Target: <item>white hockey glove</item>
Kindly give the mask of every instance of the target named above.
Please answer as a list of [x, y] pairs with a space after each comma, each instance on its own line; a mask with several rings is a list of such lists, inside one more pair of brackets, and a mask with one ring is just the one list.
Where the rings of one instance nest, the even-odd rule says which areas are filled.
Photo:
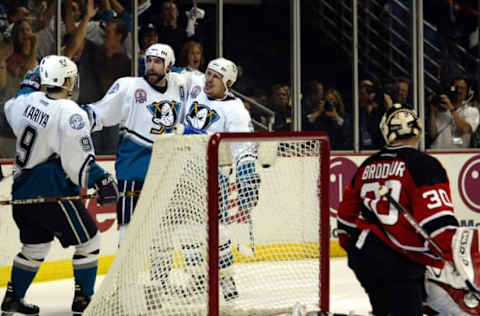
[[109, 175], [103, 179], [96, 182], [95, 186], [97, 198], [97, 203], [100, 205], [108, 205], [117, 203], [119, 197], [119, 193], [118, 189], [117, 184], [111, 175]]
[[237, 168], [237, 173], [236, 180], [238, 191], [238, 197], [240, 205], [244, 211], [249, 211], [257, 205], [259, 198], [259, 187], [261, 182], [260, 175], [256, 171], [255, 162], [249, 162], [241, 164]]
[[465, 281], [468, 288], [480, 299], [480, 235], [478, 229], [474, 228], [460, 227], [456, 232], [452, 239], [452, 251], [455, 268], [459, 274]]

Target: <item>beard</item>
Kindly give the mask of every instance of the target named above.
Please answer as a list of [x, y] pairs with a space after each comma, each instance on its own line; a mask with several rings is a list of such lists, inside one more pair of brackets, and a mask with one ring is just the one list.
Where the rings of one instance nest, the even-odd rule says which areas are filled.
[[147, 72], [146, 77], [150, 84], [155, 85], [162, 81], [165, 77], [165, 74], [161, 75], [160, 75], [157, 73], [151, 72]]

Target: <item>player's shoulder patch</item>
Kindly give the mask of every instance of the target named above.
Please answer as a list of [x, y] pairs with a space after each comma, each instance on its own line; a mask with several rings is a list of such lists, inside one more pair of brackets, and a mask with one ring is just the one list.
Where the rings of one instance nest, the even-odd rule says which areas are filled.
[[200, 85], [196, 84], [194, 85], [193, 85], [190, 91], [190, 96], [191, 98], [195, 98], [198, 97], [198, 96], [202, 90], [202, 87]]
[[83, 118], [80, 114], [76, 113], [75, 113], [71, 115], [70, 116], [68, 120], [69, 124], [72, 129], [79, 130], [83, 129], [85, 126], [85, 122]]

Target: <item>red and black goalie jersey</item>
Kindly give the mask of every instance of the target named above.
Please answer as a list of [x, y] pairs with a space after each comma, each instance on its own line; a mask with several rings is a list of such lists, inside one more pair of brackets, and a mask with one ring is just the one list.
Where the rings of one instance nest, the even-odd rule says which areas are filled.
[[378, 193], [379, 188], [384, 185], [389, 188], [391, 196], [402, 204], [405, 208], [442, 249], [448, 260], [451, 258], [451, 239], [459, 222], [454, 216], [448, 177], [444, 168], [437, 159], [411, 147], [405, 146], [388, 146], [370, 157], [360, 166], [350, 184], [345, 190], [343, 200], [340, 204], [338, 214], [339, 239], [343, 247], [344, 234], [358, 235], [359, 230], [369, 230], [374, 233], [390, 247], [404, 254], [414, 261], [437, 267], [443, 267], [443, 261], [430, 251], [427, 243], [395, 208], [383, 197]]

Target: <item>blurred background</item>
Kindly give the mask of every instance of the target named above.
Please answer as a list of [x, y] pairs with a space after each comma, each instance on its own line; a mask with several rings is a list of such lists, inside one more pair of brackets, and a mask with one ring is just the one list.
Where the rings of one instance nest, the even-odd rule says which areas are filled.
[[[79, 67], [80, 88], [74, 99], [82, 105], [100, 100], [114, 81], [122, 76], [141, 76], [144, 70], [143, 54], [148, 46], [157, 42], [170, 44], [176, 52], [176, 72], [203, 72], [209, 60], [221, 56], [231, 59], [239, 66], [241, 75], [233, 88], [235, 94], [242, 98], [254, 121], [255, 130], [325, 130], [330, 137], [332, 149], [337, 151], [356, 152], [377, 150], [385, 144], [378, 125], [385, 109], [393, 103], [404, 103], [416, 109], [424, 123], [425, 131], [421, 144], [422, 150], [449, 151], [474, 151], [480, 148], [478, 79], [480, 59], [479, 30], [480, 18], [478, 1], [452, 0], [192, 0], [1, 0], [0, 8], [0, 159], [12, 159], [15, 151], [15, 139], [5, 119], [3, 108], [5, 101], [15, 96], [26, 73], [34, 68], [43, 57], [50, 54], [63, 54], [73, 59]], [[118, 127], [111, 127], [93, 135], [96, 152], [101, 155], [114, 155], [118, 139]]]

